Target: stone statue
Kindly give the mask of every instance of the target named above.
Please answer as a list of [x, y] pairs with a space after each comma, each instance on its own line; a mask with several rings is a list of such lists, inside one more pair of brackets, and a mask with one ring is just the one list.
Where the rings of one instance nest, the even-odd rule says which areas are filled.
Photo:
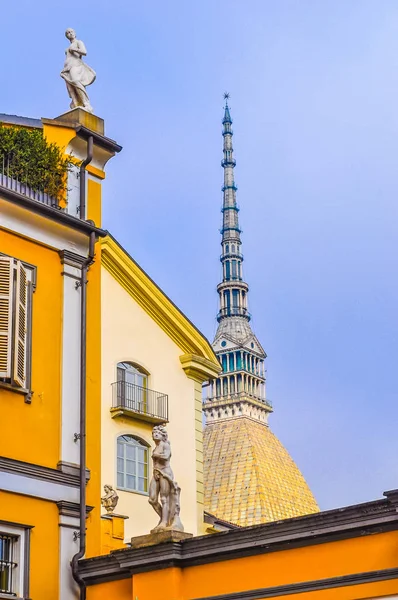
[[74, 30], [70, 28], [66, 30], [65, 35], [70, 42], [70, 45], [65, 52], [66, 56], [64, 67], [60, 75], [65, 80], [68, 93], [71, 99], [70, 109], [81, 107], [90, 112], [94, 112], [93, 111], [85, 88], [95, 80], [96, 76], [95, 71], [82, 61], [82, 56], [86, 56], [87, 52], [83, 42], [76, 39], [76, 35]]
[[111, 485], [104, 485], [105, 495], [101, 499], [101, 504], [106, 510], [108, 514], [112, 514], [116, 506], [119, 498], [115, 491]]
[[183, 532], [184, 529], [179, 516], [180, 510], [180, 488], [175, 480], [170, 466], [171, 450], [167, 432], [164, 425], [158, 425], [153, 428], [152, 437], [155, 443], [155, 447], [152, 454], [153, 466], [153, 476], [150, 483], [149, 492], [149, 502], [160, 518], [158, 525], [150, 532], [152, 533], [167, 530], [171, 530]]

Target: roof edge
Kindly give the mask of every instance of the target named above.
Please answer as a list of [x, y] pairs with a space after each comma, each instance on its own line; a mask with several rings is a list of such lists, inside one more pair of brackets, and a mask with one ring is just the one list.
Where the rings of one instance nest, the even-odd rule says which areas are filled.
[[214, 370], [220, 371], [219, 363], [209, 341], [128, 253], [110, 233], [101, 241], [102, 264], [108, 271], [175, 343], [186, 354], [195, 355], [200, 359], [205, 359], [209, 368], [213, 365]]

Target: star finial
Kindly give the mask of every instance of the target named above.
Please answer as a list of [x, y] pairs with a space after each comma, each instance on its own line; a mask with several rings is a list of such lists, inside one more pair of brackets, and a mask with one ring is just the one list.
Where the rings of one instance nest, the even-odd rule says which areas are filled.
[[229, 97], [230, 99], [230, 94], [227, 92], [225, 92], [224, 94], [224, 98], [226, 101], [226, 105], [228, 102]]

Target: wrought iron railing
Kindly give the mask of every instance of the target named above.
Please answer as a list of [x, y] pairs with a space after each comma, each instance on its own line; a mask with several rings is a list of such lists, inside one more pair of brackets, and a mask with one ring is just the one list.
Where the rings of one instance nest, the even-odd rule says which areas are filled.
[[10, 176], [10, 171], [12, 174], [12, 164], [4, 155], [0, 160], [0, 187], [1, 187], [11, 190], [52, 207], [62, 210], [59, 205], [59, 200], [45, 192], [44, 190], [34, 189], [28, 184], [29, 179], [28, 175], [20, 179]]
[[14, 577], [17, 565], [14, 561], [14, 549], [17, 538], [6, 534], [0, 534], [0, 593], [10, 595], [10, 597], [16, 597]]
[[163, 393], [154, 391], [147, 388], [143, 387], [123, 381], [117, 381], [112, 384], [112, 404], [113, 408], [120, 408], [125, 410], [161, 420], [168, 421], [168, 395]]
[[222, 261], [226, 259], [237, 258], [241, 259], [242, 261], [244, 257], [242, 253], [235, 251], [236, 252], [229, 251], [228, 253], [222, 254], [220, 256], [220, 261]]
[[225, 307], [227, 308], [222, 308], [219, 312], [217, 316], [218, 321], [219, 320], [224, 317], [237, 316], [242, 316], [248, 318], [249, 320], [251, 319], [251, 315], [247, 309], [246, 308], [238, 307]]
[[221, 161], [221, 165], [222, 167], [231, 166], [236, 166], [236, 160], [232, 158], [226, 158]]

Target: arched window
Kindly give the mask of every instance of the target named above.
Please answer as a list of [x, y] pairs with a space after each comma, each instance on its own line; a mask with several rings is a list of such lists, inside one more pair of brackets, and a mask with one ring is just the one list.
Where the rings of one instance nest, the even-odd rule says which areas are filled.
[[142, 440], [130, 435], [122, 435], [117, 438], [117, 488], [122, 490], [139, 492], [144, 493], [148, 493], [148, 447]]
[[118, 404], [135, 411], [140, 411], [144, 410], [147, 398], [148, 378], [148, 374], [140, 366], [126, 362], [117, 364], [117, 396]]

